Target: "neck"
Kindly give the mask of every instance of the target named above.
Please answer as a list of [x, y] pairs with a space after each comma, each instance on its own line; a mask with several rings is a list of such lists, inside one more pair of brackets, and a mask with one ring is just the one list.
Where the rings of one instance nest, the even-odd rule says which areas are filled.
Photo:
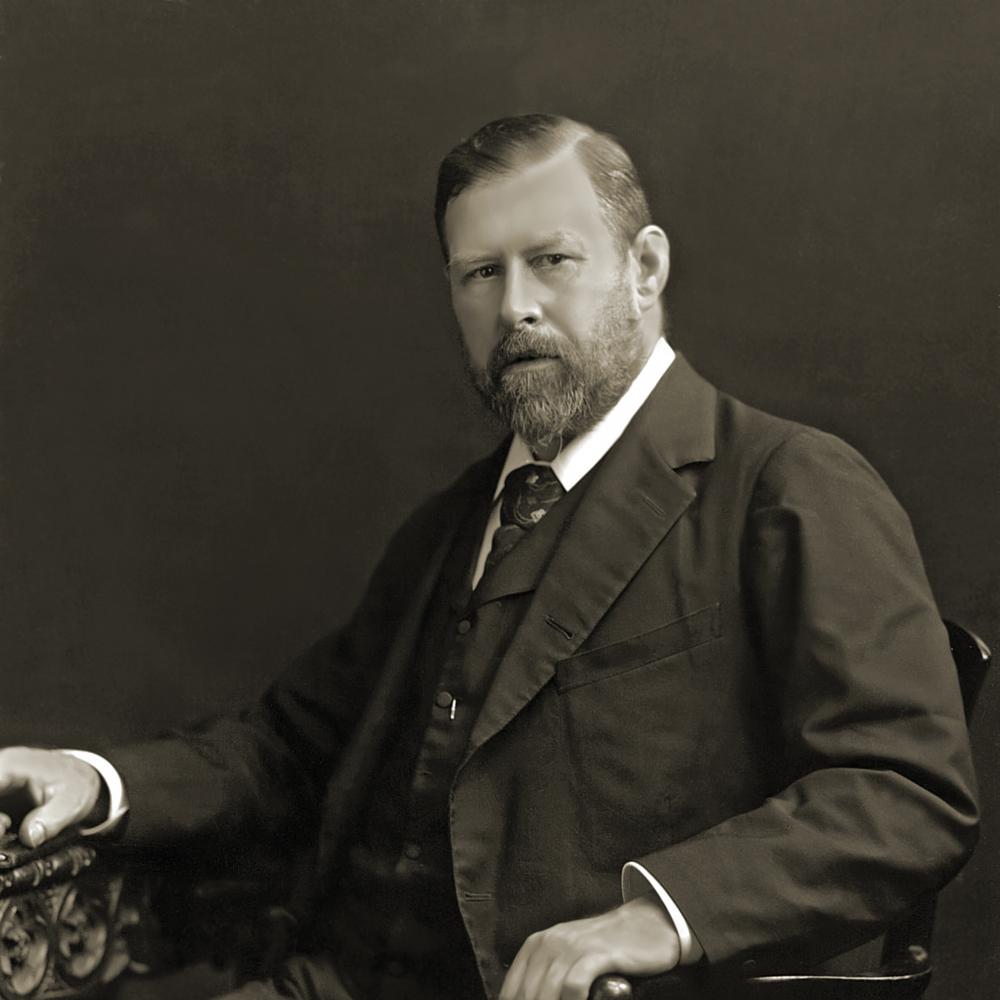
[[642, 364], [645, 364], [659, 339], [665, 339], [666, 329], [666, 315], [662, 300], [657, 300], [656, 305], [643, 315], [640, 321], [640, 337], [642, 345]]

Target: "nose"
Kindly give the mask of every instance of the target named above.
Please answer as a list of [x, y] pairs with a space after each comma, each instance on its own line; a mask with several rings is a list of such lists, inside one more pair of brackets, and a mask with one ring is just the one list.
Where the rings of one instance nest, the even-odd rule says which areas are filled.
[[538, 288], [529, 270], [518, 262], [514, 262], [508, 268], [504, 277], [503, 295], [500, 306], [500, 318], [505, 326], [512, 327], [519, 323], [533, 324], [541, 318], [541, 309], [538, 296]]

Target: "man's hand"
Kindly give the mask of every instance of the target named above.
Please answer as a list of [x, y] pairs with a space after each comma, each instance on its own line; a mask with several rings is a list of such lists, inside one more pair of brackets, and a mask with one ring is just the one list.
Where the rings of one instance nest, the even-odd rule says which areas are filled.
[[504, 981], [499, 1000], [586, 1000], [593, 980], [608, 972], [648, 975], [666, 972], [677, 966], [680, 954], [680, 943], [672, 922], [662, 905], [651, 896], [641, 896], [599, 916], [560, 924], [529, 936], [517, 954]]
[[[19, 830], [19, 837], [26, 846], [34, 847], [55, 836], [66, 827], [84, 820], [94, 808], [100, 795], [102, 784], [98, 772], [87, 763], [58, 751], [20, 747], [0, 749], [0, 794], [17, 789], [25, 789], [37, 806], [24, 817]], [[0, 812], [0, 834], [5, 833], [13, 823], [9, 815]]]

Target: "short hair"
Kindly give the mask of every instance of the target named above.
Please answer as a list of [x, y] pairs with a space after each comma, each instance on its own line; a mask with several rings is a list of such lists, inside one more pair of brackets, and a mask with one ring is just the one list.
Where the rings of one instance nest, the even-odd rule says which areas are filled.
[[540, 113], [532, 113], [490, 121], [453, 148], [442, 161], [438, 173], [435, 203], [435, 221], [439, 242], [446, 261], [449, 253], [444, 228], [445, 213], [450, 202], [464, 190], [480, 180], [509, 174], [524, 163], [540, 161], [572, 146], [588, 174], [599, 203], [604, 220], [623, 253], [640, 229], [652, 221], [647, 199], [634, 164], [628, 154], [615, 138], [565, 116]]

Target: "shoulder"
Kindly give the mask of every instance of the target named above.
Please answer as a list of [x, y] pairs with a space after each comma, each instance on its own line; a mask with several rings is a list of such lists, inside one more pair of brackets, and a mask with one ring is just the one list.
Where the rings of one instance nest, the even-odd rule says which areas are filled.
[[888, 493], [888, 487], [866, 458], [853, 446], [839, 437], [815, 427], [771, 414], [747, 404], [719, 390], [717, 410], [717, 461], [747, 468], [755, 492], [763, 499], [791, 484], [839, 483], [844, 487], [853, 484], [866, 490]]
[[828, 503], [842, 503], [855, 508], [873, 503], [898, 506], [887, 484], [867, 459], [853, 446], [839, 437], [814, 427], [789, 421], [780, 421], [780, 427], [769, 439], [762, 453], [754, 484], [756, 506], [779, 503], [794, 497], [808, 502], [809, 507], [824, 500]]
[[679, 381], [687, 401], [695, 400], [695, 420], [705, 428], [711, 427], [712, 444], [710, 461], [697, 462], [687, 474], [696, 490], [719, 498], [730, 515], [742, 508], [749, 514], [763, 509], [784, 507], [821, 512], [824, 517], [843, 518], [874, 516], [909, 529], [908, 520], [883, 479], [859, 451], [843, 439], [817, 428], [766, 412], [708, 383], [686, 364]]
[[[740, 468], [745, 489], [747, 522], [755, 528], [785, 534], [790, 531], [801, 540], [809, 537], [822, 538], [827, 549], [839, 546], [842, 554], [854, 553], [861, 562], [859, 547], [875, 548], [875, 538], [893, 539], [891, 548], [905, 547], [918, 562], [911, 520], [880, 474], [858, 450], [840, 437], [808, 425], [776, 417], [731, 399], [720, 401], [720, 409], [729, 411], [734, 426], [740, 430], [729, 439], [732, 458]], [[720, 459], [726, 448], [720, 439]]]

